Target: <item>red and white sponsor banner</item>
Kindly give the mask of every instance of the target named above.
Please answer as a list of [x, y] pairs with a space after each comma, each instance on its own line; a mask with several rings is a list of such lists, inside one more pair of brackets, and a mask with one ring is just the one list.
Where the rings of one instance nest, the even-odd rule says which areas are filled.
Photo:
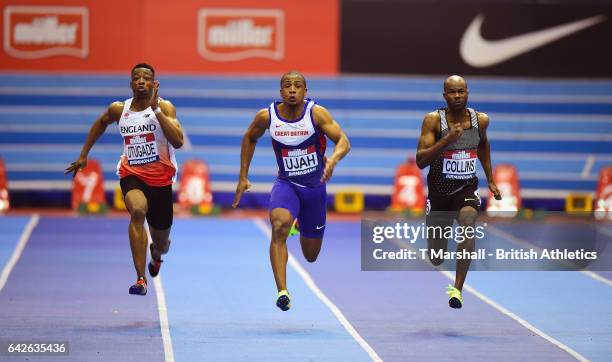
[[397, 211], [409, 210], [416, 211], [423, 211], [425, 204], [425, 200], [424, 183], [421, 171], [417, 166], [415, 161], [411, 159], [397, 168], [394, 184], [394, 188], [392, 196], [391, 209]]
[[602, 168], [600, 174], [594, 202], [595, 216], [598, 219], [605, 219], [612, 220], [612, 166], [607, 166], [609, 167]]
[[83, 59], [87, 58], [89, 50], [89, 12], [86, 6], [31, 6], [7, 5], [3, 10], [3, 50], [10, 57], [20, 59], [40, 59], [64, 55]]
[[499, 190], [502, 196], [502, 200], [496, 200], [491, 192], [489, 191], [488, 201], [486, 211], [489, 216], [509, 217], [513, 217], [517, 215], [522, 203], [521, 196], [518, 172], [515, 166], [510, 164], [498, 164], [493, 171], [493, 179]]
[[308, 74], [334, 74], [338, 72], [339, 34], [339, 0], [284, 1], [280, 0], [212, 0], [171, 2], [162, 0], [130, 1], [108, 0], [104, 1], [82, 0], [8, 0], [2, 7], [3, 50], [0, 55], [0, 70], [49, 71], [94, 71], [127, 72], [135, 64], [143, 61], [152, 64], [159, 72], [180, 73], [276, 73], [297, 69]]
[[3, 212], [9, 209], [10, 204], [9, 200], [8, 185], [8, 179], [6, 174], [6, 170], [3, 159], [0, 159], [0, 212]]
[[103, 173], [100, 163], [94, 159], [89, 159], [85, 168], [78, 171], [74, 178], [72, 196], [72, 209], [78, 209], [81, 204], [95, 204], [99, 206], [106, 205], [106, 201], [103, 184]]
[[180, 207], [184, 209], [189, 209], [195, 206], [204, 209], [212, 209], [213, 203], [209, 170], [208, 166], [204, 161], [198, 160], [188, 160], [183, 165], [182, 175], [180, 179], [179, 187], [178, 200]]

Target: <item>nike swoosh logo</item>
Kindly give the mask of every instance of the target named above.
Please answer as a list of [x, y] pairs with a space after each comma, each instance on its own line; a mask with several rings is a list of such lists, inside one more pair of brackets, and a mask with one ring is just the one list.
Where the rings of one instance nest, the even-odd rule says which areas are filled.
[[321, 226], [316, 226], [316, 229], [319, 230], [325, 227], [325, 225]]
[[468, 27], [463, 35], [460, 45], [460, 54], [463, 60], [472, 67], [486, 67], [498, 64], [535, 49], [587, 28], [593, 26], [606, 20], [606, 15], [599, 15], [565, 24], [523, 34], [500, 40], [487, 40], [482, 37], [481, 32], [481, 27], [485, 17], [483, 14], [479, 14]]

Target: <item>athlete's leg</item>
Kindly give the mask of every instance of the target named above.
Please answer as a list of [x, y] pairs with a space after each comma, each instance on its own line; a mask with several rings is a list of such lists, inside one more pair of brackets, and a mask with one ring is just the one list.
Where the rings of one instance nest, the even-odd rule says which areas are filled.
[[125, 204], [130, 214], [129, 237], [134, 266], [138, 277], [145, 277], [146, 251], [148, 241], [145, 229], [144, 228], [144, 223], [148, 208], [147, 198], [141, 189], [131, 189], [125, 196]]
[[321, 249], [323, 240], [322, 238], [311, 238], [300, 235], [300, 242], [302, 251], [305, 258], [308, 262], [315, 262]]
[[288, 209], [280, 208], [273, 208], [270, 213], [270, 220], [272, 227], [272, 234], [269, 253], [270, 253], [270, 259], [275, 280], [278, 291], [286, 290], [286, 266], [288, 258], [288, 252], [286, 244], [286, 240], [294, 218], [291, 214]]
[[[460, 209], [457, 220], [459, 224], [463, 229], [467, 227], [474, 227], [477, 215], [477, 210], [471, 206], [465, 206]], [[456, 277], [454, 287], [461, 291], [471, 262], [471, 258], [465, 258], [457, 260]], [[471, 252], [475, 251], [475, 241], [473, 237], [471, 238], [465, 238], [462, 243], [457, 243], [457, 252]]]
[[171, 228], [169, 228], [162, 230], [157, 229], [149, 225], [149, 231], [151, 235], [152, 243], [152, 253], [151, 257], [156, 260], [160, 260], [161, 256], [167, 253], [169, 249], [171, 240], [169, 238]]
[[426, 225], [428, 249], [428, 257], [431, 263], [435, 266], [441, 265], [444, 261], [442, 254], [447, 251], [448, 239], [444, 237], [446, 228], [453, 225], [454, 220], [449, 211], [440, 211], [445, 209], [445, 206], [441, 201], [431, 195], [427, 200], [426, 211]]
[[270, 197], [269, 214], [272, 231], [270, 246], [269, 251], [271, 264], [277, 288], [279, 292], [287, 289], [286, 278], [286, 266], [288, 258], [288, 254], [286, 242], [291, 226], [299, 210], [299, 200], [295, 192], [292, 184], [287, 181], [277, 179], [274, 184]]
[[300, 200], [300, 209], [298, 218], [300, 226], [300, 242], [302, 251], [305, 258], [308, 262], [312, 262], [316, 261], [322, 246], [324, 232], [326, 225], [326, 202], [327, 198], [326, 191], [326, 185], [324, 184], [315, 187], [296, 187], [295, 189]]
[[[169, 235], [173, 221], [173, 214], [172, 191], [171, 185], [161, 187], [149, 187], [149, 210], [146, 217], [148, 223], [152, 241], [151, 248], [151, 256], [153, 260], [159, 262], [162, 255], [168, 252], [170, 245]], [[155, 276], [159, 270], [159, 263], [156, 265], [150, 263], [149, 270], [151, 272], [151, 265], [155, 267], [151, 276]]]

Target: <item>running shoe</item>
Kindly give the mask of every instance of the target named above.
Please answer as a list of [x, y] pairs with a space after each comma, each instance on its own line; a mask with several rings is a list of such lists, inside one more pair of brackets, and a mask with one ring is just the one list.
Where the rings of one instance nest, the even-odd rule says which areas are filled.
[[449, 299], [449, 306], [452, 308], [458, 309], [462, 307], [462, 296], [461, 291], [451, 285], [448, 285], [447, 288], [446, 294], [448, 294], [450, 298]]
[[290, 296], [287, 290], [283, 290], [279, 292], [278, 293], [277, 297], [276, 306], [279, 308], [283, 311], [286, 311], [290, 309], [291, 305]]
[[143, 277], [139, 277], [136, 283], [130, 287], [129, 292], [129, 294], [136, 295], [141, 295], [143, 296], [147, 294], [147, 282], [145, 278]]

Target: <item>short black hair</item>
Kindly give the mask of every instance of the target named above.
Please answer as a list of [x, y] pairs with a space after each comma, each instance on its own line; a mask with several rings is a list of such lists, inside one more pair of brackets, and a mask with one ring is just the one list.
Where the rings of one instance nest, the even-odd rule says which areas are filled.
[[154, 78], [155, 76], [155, 72], [154, 68], [150, 65], [146, 63], [139, 63], [135, 65], [134, 65], [131, 71], [132, 74], [134, 70], [138, 68], [142, 68], [149, 69], [152, 73]]
[[303, 80], [305, 88], [307, 86], [305, 77], [304, 76], [302, 73], [296, 70], [291, 70], [291, 71], [284, 73], [281, 78], [280, 81], [281, 89], [282, 87], [282, 83], [283, 79], [287, 76], [297, 75], [301, 77]]

